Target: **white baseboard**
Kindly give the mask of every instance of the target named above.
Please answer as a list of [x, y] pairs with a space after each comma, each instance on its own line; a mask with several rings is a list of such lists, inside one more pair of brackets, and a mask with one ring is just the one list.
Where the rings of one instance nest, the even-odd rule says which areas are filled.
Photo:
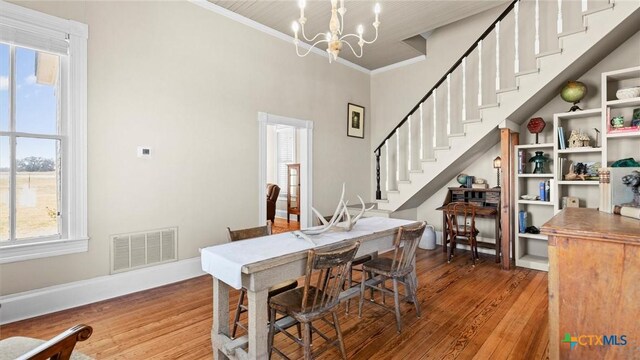
[[140, 291], [192, 278], [205, 274], [202, 270], [199, 256], [197, 257], [122, 273], [89, 279], [0, 297], [0, 324], [4, 324], [96, 302]]

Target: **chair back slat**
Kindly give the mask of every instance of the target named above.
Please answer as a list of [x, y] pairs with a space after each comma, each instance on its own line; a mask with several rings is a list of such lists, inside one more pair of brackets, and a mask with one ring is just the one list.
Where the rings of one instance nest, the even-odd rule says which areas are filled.
[[422, 222], [417, 228], [410, 228], [400, 227], [394, 243], [394, 256], [392, 264], [392, 272], [405, 272], [413, 266], [413, 262], [415, 258], [416, 249], [426, 227], [426, 222]]
[[[450, 237], [455, 236], [463, 236], [467, 237], [471, 236], [475, 228], [476, 206], [470, 203], [460, 202], [454, 202], [447, 205], [445, 211], [448, 227]], [[468, 222], [470, 225], [466, 226]]]
[[270, 235], [272, 234], [272, 225], [271, 221], [267, 221], [267, 225], [263, 226], [256, 227], [244, 229], [232, 230], [227, 226], [227, 233], [229, 241], [236, 241], [248, 239], [258, 237]]
[[[339, 301], [339, 297], [352, 262], [358, 249], [360, 242], [358, 241], [347, 246], [326, 251], [311, 249], [308, 253], [305, 282], [301, 308], [303, 312], [314, 312], [323, 310], [337, 305]], [[316, 275], [318, 279], [312, 279]], [[315, 283], [315, 286], [310, 285]]]

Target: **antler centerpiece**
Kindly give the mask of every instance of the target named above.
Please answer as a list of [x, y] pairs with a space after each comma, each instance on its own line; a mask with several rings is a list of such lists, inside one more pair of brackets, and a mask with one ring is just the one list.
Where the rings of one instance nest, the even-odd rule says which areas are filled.
[[[347, 207], [348, 201], [344, 201], [345, 193], [345, 184], [343, 183], [341, 196], [335, 211], [331, 219], [328, 222], [316, 209], [312, 207], [312, 211], [321, 220], [322, 226], [293, 232], [296, 236], [304, 238], [311, 241], [308, 235], [318, 235], [330, 230], [339, 231], [351, 231], [359, 219], [363, 216], [365, 212], [372, 209], [376, 205], [366, 208], [364, 201], [359, 195], [357, 196], [360, 201], [362, 206], [359, 214], [353, 217], [350, 214]], [[344, 218], [347, 220], [341, 222], [338, 220]]]

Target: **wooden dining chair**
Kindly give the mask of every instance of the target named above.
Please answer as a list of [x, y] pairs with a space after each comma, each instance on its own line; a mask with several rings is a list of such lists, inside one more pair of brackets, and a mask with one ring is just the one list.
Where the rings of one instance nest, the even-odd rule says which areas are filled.
[[476, 209], [476, 205], [464, 202], [454, 202], [448, 204], [445, 209], [445, 213], [447, 222], [447, 231], [450, 242], [450, 246], [448, 250], [448, 262], [450, 263], [453, 257], [456, 246], [456, 242], [458, 238], [463, 238], [467, 240], [469, 244], [471, 252], [471, 256], [474, 267], [478, 256], [477, 237], [479, 233], [475, 225]]
[[[271, 318], [276, 318], [277, 314], [282, 314], [297, 323], [302, 324], [303, 330], [302, 341], [291, 334], [285, 329], [292, 325], [287, 323], [286, 327], [279, 324], [281, 322], [270, 322], [268, 341], [270, 357], [273, 351], [285, 358], [289, 359], [283, 352], [274, 347], [274, 337], [276, 333], [283, 333], [292, 340], [303, 347], [304, 359], [310, 359], [322, 353], [333, 346], [338, 347], [343, 359], [347, 358], [337, 313], [337, 309], [340, 301], [339, 297], [352, 262], [361, 242], [358, 241], [349, 245], [336, 248], [335, 246], [322, 250], [312, 249], [308, 251], [305, 280], [305, 286], [284, 292], [271, 298], [269, 302]], [[318, 329], [322, 327], [313, 325], [313, 321], [322, 321], [333, 328], [336, 336], [330, 337]], [[312, 351], [312, 332], [317, 334], [326, 341], [318, 350]], [[330, 314], [332, 318], [332, 322], [326, 319]]]
[[[233, 230], [227, 227], [229, 241], [238, 241], [263, 236], [271, 235], [272, 231], [272, 226], [271, 221], [267, 221], [267, 225], [245, 229]], [[248, 311], [247, 305], [245, 305], [246, 289], [242, 288], [240, 293], [238, 302], [236, 308], [231, 336], [233, 338], [235, 338], [238, 326], [246, 330], [248, 329], [245, 326], [240, 320], [240, 315], [243, 313]], [[268, 299], [285, 291], [296, 288], [298, 284], [297, 280], [291, 280], [276, 285], [269, 289]], [[300, 329], [298, 329], [299, 337], [300, 335]], [[271, 323], [271, 318], [268, 319]]]
[[0, 359], [35, 360], [49, 359], [64, 360], [91, 360], [92, 358], [84, 354], [74, 350], [76, 343], [87, 340], [91, 335], [93, 331], [92, 327], [84, 324], [80, 324], [72, 327], [56, 336], [48, 341], [26, 337], [17, 336], [4, 339], [0, 341]]
[[[400, 298], [399, 294], [398, 283], [403, 284], [406, 290], [406, 294], [402, 299], [413, 303], [416, 309], [416, 313], [419, 319], [421, 315], [419, 302], [416, 295], [417, 289], [417, 281], [414, 274], [415, 266], [414, 268], [416, 250], [426, 226], [426, 221], [415, 228], [410, 228], [400, 227], [394, 242], [394, 252], [392, 258], [384, 257], [374, 259], [363, 264], [364, 275], [371, 274], [370, 278], [374, 281], [370, 281], [365, 278], [361, 283], [360, 299], [359, 304], [359, 315], [361, 318], [365, 291], [367, 287], [382, 293], [382, 299], [381, 303], [375, 302], [373, 295], [370, 299], [370, 303], [380, 306], [388, 311], [395, 312], [397, 327], [397, 332], [400, 333], [402, 328], [402, 324], [400, 312]], [[387, 307], [385, 303], [385, 294], [392, 294], [394, 298], [394, 309]], [[393, 288], [389, 290], [386, 286], [386, 280], [392, 280]]]

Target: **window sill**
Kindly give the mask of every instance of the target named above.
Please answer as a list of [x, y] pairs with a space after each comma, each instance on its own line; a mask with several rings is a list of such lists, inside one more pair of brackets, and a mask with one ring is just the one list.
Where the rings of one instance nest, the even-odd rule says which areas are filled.
[[88, 238], [80, 238], [82, 239], [64, 240], [58, 240], [35, 243], [9, 245], [0, 247], [0, 264], [2, 264], [35, 259], [56, 256], [84, 252], [88, 251]]

